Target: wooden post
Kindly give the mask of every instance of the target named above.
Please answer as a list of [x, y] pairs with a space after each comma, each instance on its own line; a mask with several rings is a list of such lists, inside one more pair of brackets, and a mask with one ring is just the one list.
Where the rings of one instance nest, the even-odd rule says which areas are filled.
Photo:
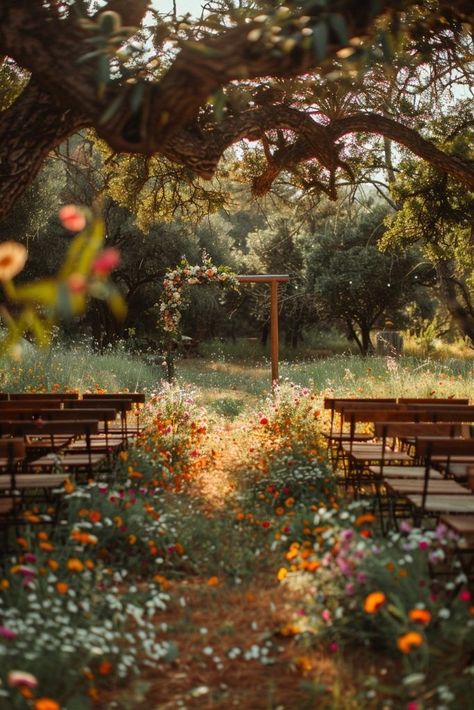
[[279, 377], [279, 342], [278, 319], [278, 283], [285, 283], [289, 281], [289, 275], [239, 275], [238, 279], [240, 283], [269, 283], [271, 290], [270, 313], [271, 335], [271, 360], [272, 366], [271, 370], [272, 380], [272, 388], [278, 383]]
[[276, 280], [272, 280], [271, 285], [271, 300], [270, 315], [271, 329], [270, 333], [271, 341], [272, 382], [272, 387], [278, 384], [279, 376], [279, 369], [278, 365], [279, 353], [279, 342], [278, 319], [278, 283]]

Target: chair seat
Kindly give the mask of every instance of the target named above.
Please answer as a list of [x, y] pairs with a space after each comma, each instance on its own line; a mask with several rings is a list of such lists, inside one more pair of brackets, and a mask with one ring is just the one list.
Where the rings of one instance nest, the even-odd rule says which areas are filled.
[[[396, 495], [403, 496], [410, 494], [423, 494], [424, 481], [420, 480], [402, 478], [404, 479], [394, 479], [386, 480], [385, 485], [388, 492]], [[469, 491], [454, 481], [442, 479], [440, 480], [430, 480], [428, 484], [428, 495], [471, 495]]]
[[[45, 475], [30, 473], [25, 474], [21, 473], [15, 477], [15, 489], [18, 490], [34, 489], [39, 488], [59, 488], [64, 482], [65, 478], [64, 474], [51, 474]], [[0, 477], [0, 490], [7, 491], [11, 490], [12, 480], [10, 475], [1, 474]]]
[[[455, 514], [457, 513], [474, 514], [474, 495], [452, 495], [446, 496], [432, 495], [428, 495], [426, 499], [425, 509], [427, 512], [436, 514], [447, 513]], [[407, 498], [410, 503], [416, 507], [421, 508], [422, 502], [422, 495], [408, 495]]]
[[445, 524], [461, 536], [474, 543], [474, 514], [472, 515], [443, 515], [440, 520], [440, 522]]
[[[369, 473], [380, 476], [383, 471], [382, 477], [389, 480], [393, 478], [424, 479], [425, 473], [425, 466], [394, 465], [381, 467], [379, 466], [369, 466]], [[442, 474], [438, 471], [434, 469], [430, 469], [429, 475], [431, 480], [442, 480], [443, 478]]]
[[95, 467], [107, 461], [106, 456], [101, 453], [94, 453], [90, 455], [79, 453], [72, 453], [67, 455], [61, 452], [61, 455], [55, 454], [49, 454], [33, 461], [29, 466], [30, 470], [40, 469], [43, 470], [50, 470], [56, 467], [60, 467], [66, 470], [90, 468], [90, 466]]

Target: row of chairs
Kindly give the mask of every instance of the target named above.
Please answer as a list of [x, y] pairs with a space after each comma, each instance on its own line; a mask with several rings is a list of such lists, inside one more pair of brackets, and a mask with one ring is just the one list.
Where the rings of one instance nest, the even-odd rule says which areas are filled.
[[474, 440], [473, 436], [474, 408], [467, 399], [382, 399], [326, 398], [325, 407], [330, 410], [330, 428], [326, 434], [335, 470], [343, 469], [344, 484], [358, 496], [368, 493], [373, 496], [379, 513], [382, 530], [397, 523], [400, 517], [411, 516], [417, 525], [421, 525], [426, 517], [440, 520], [460, 534], [474, 541]]
[[21, 520], [23, 511], [33, 501], [48, 501], [56, 512], [65, 479], [71, 477], [90, 480], [98, 473], [110, 471], [116, 454], [127, 445], [140, 432], [140, 409], [145, 400], [144, 393], [84, 394], [81, 400], [76, 393], [0, 393], [0, 529], [7, 531], [12, 524], [17, 527]]

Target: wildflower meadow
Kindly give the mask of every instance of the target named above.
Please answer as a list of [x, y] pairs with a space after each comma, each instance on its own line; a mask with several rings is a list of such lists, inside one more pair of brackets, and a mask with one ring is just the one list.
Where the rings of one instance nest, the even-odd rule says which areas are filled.
[[[139, 413], [145, 425], [137, 443], [120, 452], [111, 474], [80, 484], [68, 478], [57, 525], [51, 525], [47, 506], [31, 507], [3, 562], [0, 577], [0, 708], [33, 710], [96, 708], [403, 708], [407, 710], [472, 707], [474, 603], [465, 573], [453, 558], [456, 537], [442, 526], [423, 531], [403, 522], [399, 530], [383, 538], [368, 503], [354, 500], [342, 489], [328, 462], [322, 431], [326, 426], [321, 390], [314, 386], [308, 387], [285, 381], [271, 394], [247, 393], [245, 380], [233, 395], [242, 397], [238, 410], [217, 405], [215, 390], [184, 382], [147, 389], [146, 403]], [[441, 386], [455, 393], [468, 386], [468, 381], [445, 371]], [[345, 394], [358, 379], [347, 360], [339, 378]], [[14, 387], [26, 363], [14, 367], [9, 375]], [[393, 366], [374, 361], [373, 368], [384, 367], [393, 377]], [[445, 575], [448, 562], [455, 574]]]

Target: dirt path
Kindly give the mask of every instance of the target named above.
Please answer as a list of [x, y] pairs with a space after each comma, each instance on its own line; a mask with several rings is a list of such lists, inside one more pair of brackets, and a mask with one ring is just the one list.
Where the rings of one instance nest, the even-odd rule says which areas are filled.
[[[293, 633], [294, 623], [298, 613], [298, 597], [278, 582], [275, 567], [263, 564], [255, 558], [251, 573], [237, 583], [226, 578], [224, 564], [222, 577], [192, 576], [170, 581], [171, 602], [168, 609], [156, 620], [163, 628], [163, 637], [177, 645], [176, 659], [144, 673], [138, 685], [127, 689], [128, 706], [141, 710], [171, 710], [177, 708], [194, 708], [222, 710], [232, 707], [254, 710], [300, 710], [325, 706], [320, 702], [322, 689], [334, 681], [335, 671], [332, 659], [301, 643]], [[194, 466], [190, 494], [209, 517], [215, 516], [235, 518], [235, 505], [231, 502], [235, 489], [236, 472], [243, 465], [259, 465], [259, 440], [252, 428], [238, 420], [231, 423], [223, 421], [213, 426]], [[232, 558], [232, 552], [222, 539], [221, 552]], [[232, 568], [232, 559], [228, 559], [228, 567]]]

